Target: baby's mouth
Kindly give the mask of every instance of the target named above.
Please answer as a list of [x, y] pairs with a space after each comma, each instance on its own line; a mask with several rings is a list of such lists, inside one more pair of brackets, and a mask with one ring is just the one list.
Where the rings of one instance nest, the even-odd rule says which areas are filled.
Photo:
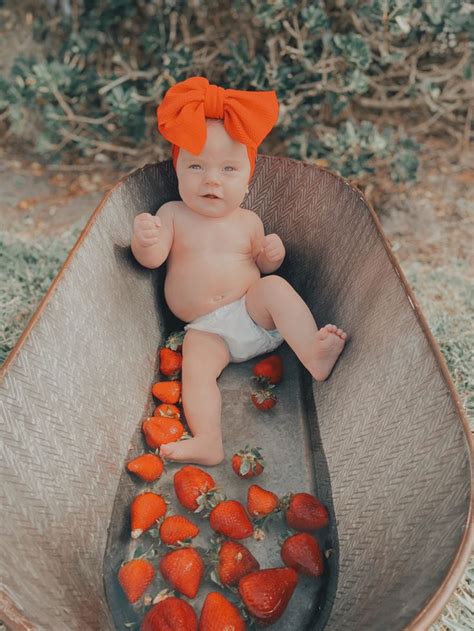
[[217, 196], [212, 194], [207, 194], [202, 197], [204, 197], [210, 199], [221, 199]]

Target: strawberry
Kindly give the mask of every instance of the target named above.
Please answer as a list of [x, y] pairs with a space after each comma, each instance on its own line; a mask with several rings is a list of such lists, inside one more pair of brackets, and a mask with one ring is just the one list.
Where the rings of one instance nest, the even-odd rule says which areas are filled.
[[184, 337], [186, 333], [184, 330], [179, 332], [174, 332], [169, 335], [165, 343], [165, 347], [177, 351], [181, 352], [183, 343]]
[[237, 607], [233, 604], [224, 596], [217, 592], [210, 592], [206, 597], [201, 612], [199, 623], [199, 631], [246, 631], [246, 625]]
[[133, 473], [146, 482], [153, 482], [161, 477], [164, 467], [163, 460], [157, 455], [148, 453], [137, 457], [127, 463], [126, 467], [129, 472]]
[[270, 625], [280, 618], [287, 606], [292, 596], [298, 581], [298, 573], [292, 568], [271, 568], [253, 572], [240, 579], [238, 589], [243, 602], [250, 614], [261, 624]]
[[197, 550], [191, 547], [186, 547], [169, 552], [161, 559], [159, 564], [160, 572], [167, 581], [171, 583], [174, 588], [189, 598], [194, 598], [198, 592], [204, 573], [204, 563], [200, 555]]
[[163, 375], [171, 377], [175, 377], [179, 375], [182, 365], [182, 354], [169, 348], [162, 348], [159, 352], [159, 362], [160, 366], [159, 370]]
[[324, 561], [322, 552], [318, 541], [311, 535], [305, 532], [300, 532], [289, 537], [284, 541], [280, 551], [281, 557], [285, 565], [293, 568], [302, 574], [318, 577], [323, 574], [324, 566]]
[[186, 465], [175, 473], [173, 481], [176, 495], [178, 500], [185, 509], [200, 513], [203, 509], [208, 509], [215, 505], [221, 497], [217, 490], [215, 482], [211, 475], [199, 468], [192, 465]]
[[245, 546], [237, 542], [231, 541], [224, 541], [220, 547], [218, 554], [217, 574], [220, 582], [225, 586], [232, 586], [237, 584], [240, 579], [247, 574], [260, 568], [259, 562]]
[[151, 528], [159, 519], [165, 515], [167, 508], [166, 502], [161, 496], [151, 492], [144, 492], [134, 498], [131, 504], [131, 535], [133, 539], [137, 538], [145, 531]]
[[226, 500], [221, 502], [210, 512], [209, 519], [210, 526], [217, 532], [233, 539], [241, 539], [249, 537], [253, 534], [253, 526], [248, 517], [242, 504], [235, 500]]
[[269, 410], [275, 406], [277, 402], [277, 397], [273, 393], [270, 388], [274, 387], [270, 385], [267, 389], [263, 390], [259, 390], [251, 394], [251, 399], [255, 407], [260, 410], [263, 411]]
[[232, 470], [240, 477], [245, 478], [249, 478], [257, 476], [261, 474], [265, 466], [265, 462], [260, 452], [260, 448], [246, 446], [246, 448], [237, 452], [232, 458]]
[[155, 576], [155, 570], [152, 564], [148, 561], [144, 559], [133, 559], [121, 565], [118, 574], [118, 580], [129, 602], [136, 603], [146, 590], [153, 580]]
[[175, 597], [171, 596], [154, 605], [146, 614], [139, 631], [198, 631], [198, 624], [197, 617], [191, 605], [185, 601]]
[[164, 403], [158, 405], [155, 409], [153, 413], [153, 417], [160, 417], [175, 418], [179, 420], [181, 418], [181, 414], [179, 409], [176, 405]]
[[181, 381], [164, 381], [155, 383], [152, 387], [152, 394], [158, 399], [164, 403], [168, 403], [175, 404], [180, 400], [181, 394]]
[[159, 532], [161, 541], [166, 545], [175, 545], [179, 542], [194, 538], [199, 534], [200, 530], [198, 526], [184, 516], [178, 515], [173, 515], [164, 519], [164, 520], [161, 524]]
[[147, 445], [153, 449], [158, 449], [161, 445], [179, 440], [184, 433], [184, 427], [180, 421], [174, 418], [163, 417], [149, 417], [142, 423], [142, 428]]
[[258, 379], [260, 383], [276, 385], [281, 382], [283, 375], [283, 362], [279, 355], [273, 355], [262, 360], [255, 365], [253, 369], [253, 373]]
[[282, 499], [283, 506], [287, 506], [286, 515], [286, 519], [288, 526], [299, 531], [309, 531], [322, 528], [328, 525], [329, 521], [329, 516], [326, 507], [314, 496], [308, 493], [295, 493]]
[[279, 505], [279, 500], [276, 494], [257, 485], [253, 484], [248, 488], [247, 497], [247, 510], [252, 517], [259, 519], [268, 515], [278, 509]]

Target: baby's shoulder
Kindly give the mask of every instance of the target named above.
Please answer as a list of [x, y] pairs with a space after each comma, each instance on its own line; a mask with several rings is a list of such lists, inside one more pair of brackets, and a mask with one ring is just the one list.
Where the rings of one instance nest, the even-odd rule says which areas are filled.
[[172, 225], [176, 228], [182, 221], [183, 217], [186, 213], [182, 212], [186, 208], [183, 202], [179, 200], [174, 200], [165, 203], [160, 206], [157, 213], [165, 224]]
[[251, 222], [256, 223], [261, 221], [261, 220], [255, 211], [245, 208], [240, 207], [241, 215], [242, 219]]
[[170, 202], [166, 202], [159, 207], [157, 211], [160, 215], [161, 216], [165, 215], [169, 216], [173, 216], [175, 214], [176, 210], [178, 207], [179, 201], [168, 201]]
[[263, 225], [261, 220], [255, 211], [240, 207], [241, 214], [241, 218], [244, 223], [252, 229], [258, 228]]

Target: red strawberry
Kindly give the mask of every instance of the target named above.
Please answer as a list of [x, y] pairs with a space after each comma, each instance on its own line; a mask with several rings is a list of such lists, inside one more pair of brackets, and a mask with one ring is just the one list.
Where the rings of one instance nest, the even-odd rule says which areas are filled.
[[195, 537], [199, 534], [200, 530], [198, 526], [184, 516], [178, 515], [173, 515], [164, 519], [164, 520], [161, 524], [159, 532], [161, 541], [166, 545], [174, 545], [181, 541], [181, 542]]
[[212, 528], [217, 532], [234, 539], [241, 539], [249, 537], [253, 534], [253, 526], [248, 517], [242, 504], [235, 500], [227, 500], [219, 503], [211, 512], [209, 516], [209, 522]]
[[258, 519], [266, 516], [270, 514], [278, 508], [279, 504], [278, 496], [274, 493], [254, 484], [248, 488], [247, 497], [247, 510], [251, 516]]
[[246, 625], [237, 607], [221, 594], [217, 592], [210, 592], [206, 597], [201, 612], [199, 623], [199, 631], [246, 631]]
[[140, 628], [140, 631], [198, 631], [198, 624], [197, 617], [191, 605], [185, 601], [175, 597], [168, 597], [157, 604], [147, 612]]
[[253, 374], [262, 381], [274, 385], [278, 384], [281, 382], [283, 375], [283, 362], [279, 355], [273, 355], [262, 360], [255, 365], [253, 369]]
[[166, 513], [167, 507], [166, 503], [161, 496], [151, 492], [145, 492], [135, 497], [131, 504], [131, 526], [132, 530], [131, 534], [132, 538], [136, 539], [145, 531], [151, 528]]
[[175, 473], [173, 481], [176, 495], [178, 500], [184, 508], [195, 512], [199, 512], [214, 505], [220, 498], [215, 482], [211, 475], [199, 468], [191, 465], [186, 465]]
[[153, 417], [161, 417], [163, 416], [169, 418], [175, 418], [179, 420], [181, 416], [180, 410], [177, 406], [172, 404], [163, 403], [158, 405], [155, 409], [153, 413]]
[[181, 370], [182, 364], [182, 353], [172, 350], [168, 348], [162, 348], [159, 352], [160, 371], [164, 376], [174, 377], [178, 376]]
[[302, 574], [319, 577], [323, 574], [324, 566], [324, 560], [319, 543], [311, 534], [304, 532], [293, 534], [284, 541], [280, 551], [283, 562], [288, 566], [293, 568]]
[[308, 493], [297, 493], [289, 496], [289, 504], [288, 498], [284, 498], [284, 503], [288, 503], [288, 507], [286, 511], [286, 520], [288, 525], [295, 530], [304, 531], [309, 531], [322, 528], [328, 525], [329, 521], [329, 516], [326, 507], [314, 496]]
[[157, 455], [147, 453], [137, 457], [127, 463], [127, 470], [136, 475], [141, 479], [148, 482], [156, 481], [162, 474], [164, 467], [163, 460]]
[[165, 403], [176, 404], [180, 400], [181, 394], [181, 381], [164, 381], [155, 383], [152, 387], [152, 393], [156, 398]]
[[224, 541], [221, 546], [218, 555], [217, 574], [222, 585], [229, 586], [236, 585], [240, 579], [247, 574], [260, 568], [259, 562], [245, 546], [237, 542], [231, 541]]
[[245, 478], [249, 478], [257, 476], [261, 474], [265, 466], [265, 462], [260, 452], [260, 448], [246, 446], [246, 448], [237, 452], [232, 458], [232, 468], [239, 477]]
[[277, 397], [271, 392], [270, 387], [264, 390], [259, 390], [251, 394], [251, 399], [255, 407], [260, 410], [263, 411], [269, 410], [275, 406], [277, 402]]
[[144, 559], [134, 559], [123, 564], [120, 568], [118, 574], [118, 579], [121, 586], [124, 591], [126, 596], [130, 603], [134, 603], [138, 601], [155, 577], [155, 571], [153, 565], [148, 561]]
[[272, 568], [253, 572], [243, 577], [239, 582], [238, 589], [243, 602], [250, 614], [260, 623], [264, 625], [270, 625], [280, 618], [287, 606], [292, 596], [298, 581], [298, 573], [292, 568]]
[[184, 337], [186, 333], [184, 330], [179, 332], [174, 332], [170, 334], [165, 343], [165, 347], [172, 349], [172, 350], [181, 352], [183, 343]]
[[164, 578], [172, 584], [174, 588], [189, 598], [194, 598], [198, 592], [204, 573], [204, 563], [200, 555], [197, 550], [191, 547], [185, 547], [168, 553], [162, 558], [159, 564], [160, 571]]
[[180, 421], [174, 418], [163, 417], [149, 417], [142, 423], [142, 428], [147, 445], [153, 449], [158, 449], [161, 445], [179, 440], [184, 433], [184, 427]]

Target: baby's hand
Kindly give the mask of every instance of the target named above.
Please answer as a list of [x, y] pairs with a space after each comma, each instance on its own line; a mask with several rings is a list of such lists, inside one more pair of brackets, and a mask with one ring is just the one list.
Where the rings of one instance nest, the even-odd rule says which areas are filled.
[[137, 243], [142, 247], [148, 247], [158, 243], [160, 230], [162, 225], [161, 220], [158, 216], [154, 216], [148, 213], [141, 213], [135, 217], [133, 231]]
[[285, 253], [285, 248], [282, 241], [278, 235], [273, 233], [265, 236], [262, 245], [262, 252], [266, 259], [270, 262], [274, 262], [279, 261], [284, 259]]

